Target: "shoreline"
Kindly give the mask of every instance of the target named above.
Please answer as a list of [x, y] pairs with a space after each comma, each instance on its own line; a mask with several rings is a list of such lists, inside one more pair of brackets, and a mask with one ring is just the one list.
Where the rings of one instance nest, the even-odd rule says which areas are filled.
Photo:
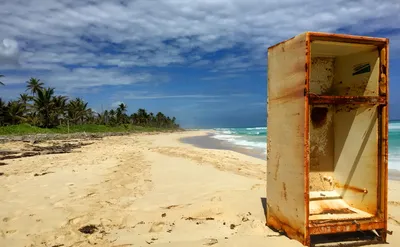
[[211, 137], [215, 134], [211, 132], [210, 132], [205, 135], [197, 136], [184, 137], [178, 140], [183, 143], [192, 145], [195, 147], [205, 149], [226, 150], [230, 150], [256, 158], [260, 159], [264, 161], [266, 160], [266, 156], [261, 154], [259, 150], [255, 149], [250, 149], [246, 148], [224, 141], [213, 138]]
[[[206, 131], [207, 133], [202, 135], [186, 137], [180, 138], [179, 141], [183, 143], [191, 145], [195, 147], [204, 149], [223, 150], [228, 150], [233, 151], [249, 156], [260, 159], [266, 162], [266, 155], [262, 155], [257, 148], [252, 149], [248, 149], [231, 143], [213, 138], [212, 137], [216, 133], [213, 131]], [[400, 170], [388, 168], [388, 179], [395, 181], [400, 181]]]

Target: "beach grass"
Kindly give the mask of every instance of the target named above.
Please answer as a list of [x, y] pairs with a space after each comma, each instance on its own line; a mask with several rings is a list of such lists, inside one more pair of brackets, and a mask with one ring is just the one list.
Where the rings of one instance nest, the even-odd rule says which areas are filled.
[[146, 127], [131, 125], [130, 124], [113, 126], [92, 124], [74, 125], [69, 127], [64, 125], [51, 128], [42, 128], [34, 126], [27, 124], [18, 124], [20, 125], [0, 126], [0, 135], [19, 135], [42, 134], [59, 134], [78, 133], [82, 132], [91, 133], [124, 133], [147, 132], [161, 132], [166, 131], [175, 130], [177, 129], [168, 128]]

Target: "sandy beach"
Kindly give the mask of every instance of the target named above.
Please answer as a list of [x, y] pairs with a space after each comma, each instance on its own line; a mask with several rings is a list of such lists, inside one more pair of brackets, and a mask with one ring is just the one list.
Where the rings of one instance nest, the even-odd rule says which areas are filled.
[[[180, 141], [181, 138], [207, 135], [206, 131], [188, 131], [179, 133], [145, 134], [107, 137], [97, 140], [77, 140], [76, 143], [87, 144], [73, 150], [69, 153], [50, 154], [3, 160], [0, 166], [0, 234], [0, 246], [9, 247], [42, 246], [49, 247], [74, 246], [247, 246], [277, 246], [286, 247], [303, 245], [265, 227], [264, 207], [266, 192], [266, 164], [264, 160], [231, 150], [217, 149], [203, 149]], [[394, 233], [388, 237], [389, 245], [374, 245], [378, 246], [398, 246], [400, 242], [400, 181], [389, 181], [389, 229]], [[23, 142], [9, 142], [0, 145], [0, 149], [17, 151], [34, 144]], [[52, 145], [50, 141], [33, 145], [40, 146]]]

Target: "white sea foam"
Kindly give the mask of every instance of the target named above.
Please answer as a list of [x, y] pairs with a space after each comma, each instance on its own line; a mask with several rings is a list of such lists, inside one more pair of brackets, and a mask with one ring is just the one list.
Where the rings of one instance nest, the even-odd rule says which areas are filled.
[[264, 127], [255, 127], [251, 128], [246, 128], [246, 130], [265, 130], [268, 128]]
[[390, 123], [389, 126], [389, 130], [400, 130], [400, 123]]
[[234, 135], [235, 131], [226, 129], [216, 129], [217, 133], [211, 137], [222, 141], [226, 141], [234, 145], [240, 146], [248, 149], [252, 149], [256, 148], [261, 149], [265, 149], [266, 151], [266, 142], [261, 142], [253, 141], [245, 138], [249, 138], [248, 136], [235, 134]]
[[[225, 128], [215, 129], [217, 133], [211, 137], [219, 140], [228, 142], [234, 145], [249, 149], [260, 149], [262, 155], [266, 155], [267, 151], [266, 136], [264, 140], [262, 138], [265, 133], [266, 127], [255, 127], [251, 128], [242, 128], [238, 129], [232, 128]], [[389, 157], [388, 164], [390, 169], [395, 169], [400, 170], [400, 147], [393, 147], [389, 139]], [[400, 123], [389, 123], [389, 131], [393, 133], [399, 132], [400, 128]], [[260, 135], [257, 140], [254, 138], [253, 134]], [[241, 133], [248, 133], [246, 135]]]

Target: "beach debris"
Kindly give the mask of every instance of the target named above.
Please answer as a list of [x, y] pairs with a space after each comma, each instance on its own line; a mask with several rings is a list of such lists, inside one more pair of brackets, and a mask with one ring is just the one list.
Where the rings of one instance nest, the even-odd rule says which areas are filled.
[[165, 217], [166, 217], [166, 213], [164, 213], [160, 216]]
[[35, 172], [34, 176], [42, 176], [48, 174], [53, 173], [55, 172], [45, 172], [41, 173], [38, 173], [40, 174], [36, 173]]
[[0, 176], [3, 176], [5, 174], [2, 172], [0, 172]]
[[242, 222], [246, 222], [250, 220], [245, 216], [242, 218]]
[[200, 218], [190, 217], [186, 217], [185, 220], [191, 220], [195, 221], [196, 220], [201, 220], [199, 221], [204, 220], [208, 220], [206, 221], [210, 220], [214, 220], [216, 219], [212, 217]]
[[218, 243], [218, 240], [213, 238], [209, 239], [210, 240], [206, 243], [202, 245], [206, 245], [210, 246]]
[[229, 228], [233, 230], [236, 226], [235, 224], [231, 224], [230, 226], [231, 227]]
[[0, 166], [4, 166], [9, 164], [2, 162], [1, 163], [0, 161]]
[[400, 226], [400, 221], [394, 218], [393, 216], [389, 215], [388, 219], [394, 222], [396, 224], [394, 225]]
[[53, 247], [61, 247], [66, 245], [63, 244], [58, 244], [56, 245], [51, 246]]
[[20, 152], [12, 151], [1, 151], [0, 154], [0, 160], [14, 159], [35, 156], [40, 155], [53, 154], [70, 153], [74, 149], [93, 144], [93, 142], [89, 142], [83, 143], [84, 142], [80, 142], [76, 143], [66, 143], [58, 144], [54, 143], [50, 146], [45, 146], [27, 145], [27, 146], [26, 150], [18, 151]]
[[60, 145], [54, 144], [51, 146], [31, 146], [33, 152], [34, 151], [44, 152], [44, 154], [51, 153], [51, 154], [60, 153], [68, 153], [72, 151], [74, 149], [93, 144], [93, 142], [81, 143], [83, 142], [80, 142], [76, 143], [65, 143]]
[[158, 238], [153, 238], [155, 237], [151, 238], [151, 240], [150, 241], [146, 241], [147, 244], [151, 244], [155, 242], [154, 241], [158, 240]]
[[86, 234], [92, 234], [97, 230], [99, 229], [94, 225], [92, 223], [91, 225], [87, 225], [80, 228], [79, 231]]
[[0, 155], [10, 155], [17, 154], [20, 152], [15, 151], [1, 150], [0, 151]]

